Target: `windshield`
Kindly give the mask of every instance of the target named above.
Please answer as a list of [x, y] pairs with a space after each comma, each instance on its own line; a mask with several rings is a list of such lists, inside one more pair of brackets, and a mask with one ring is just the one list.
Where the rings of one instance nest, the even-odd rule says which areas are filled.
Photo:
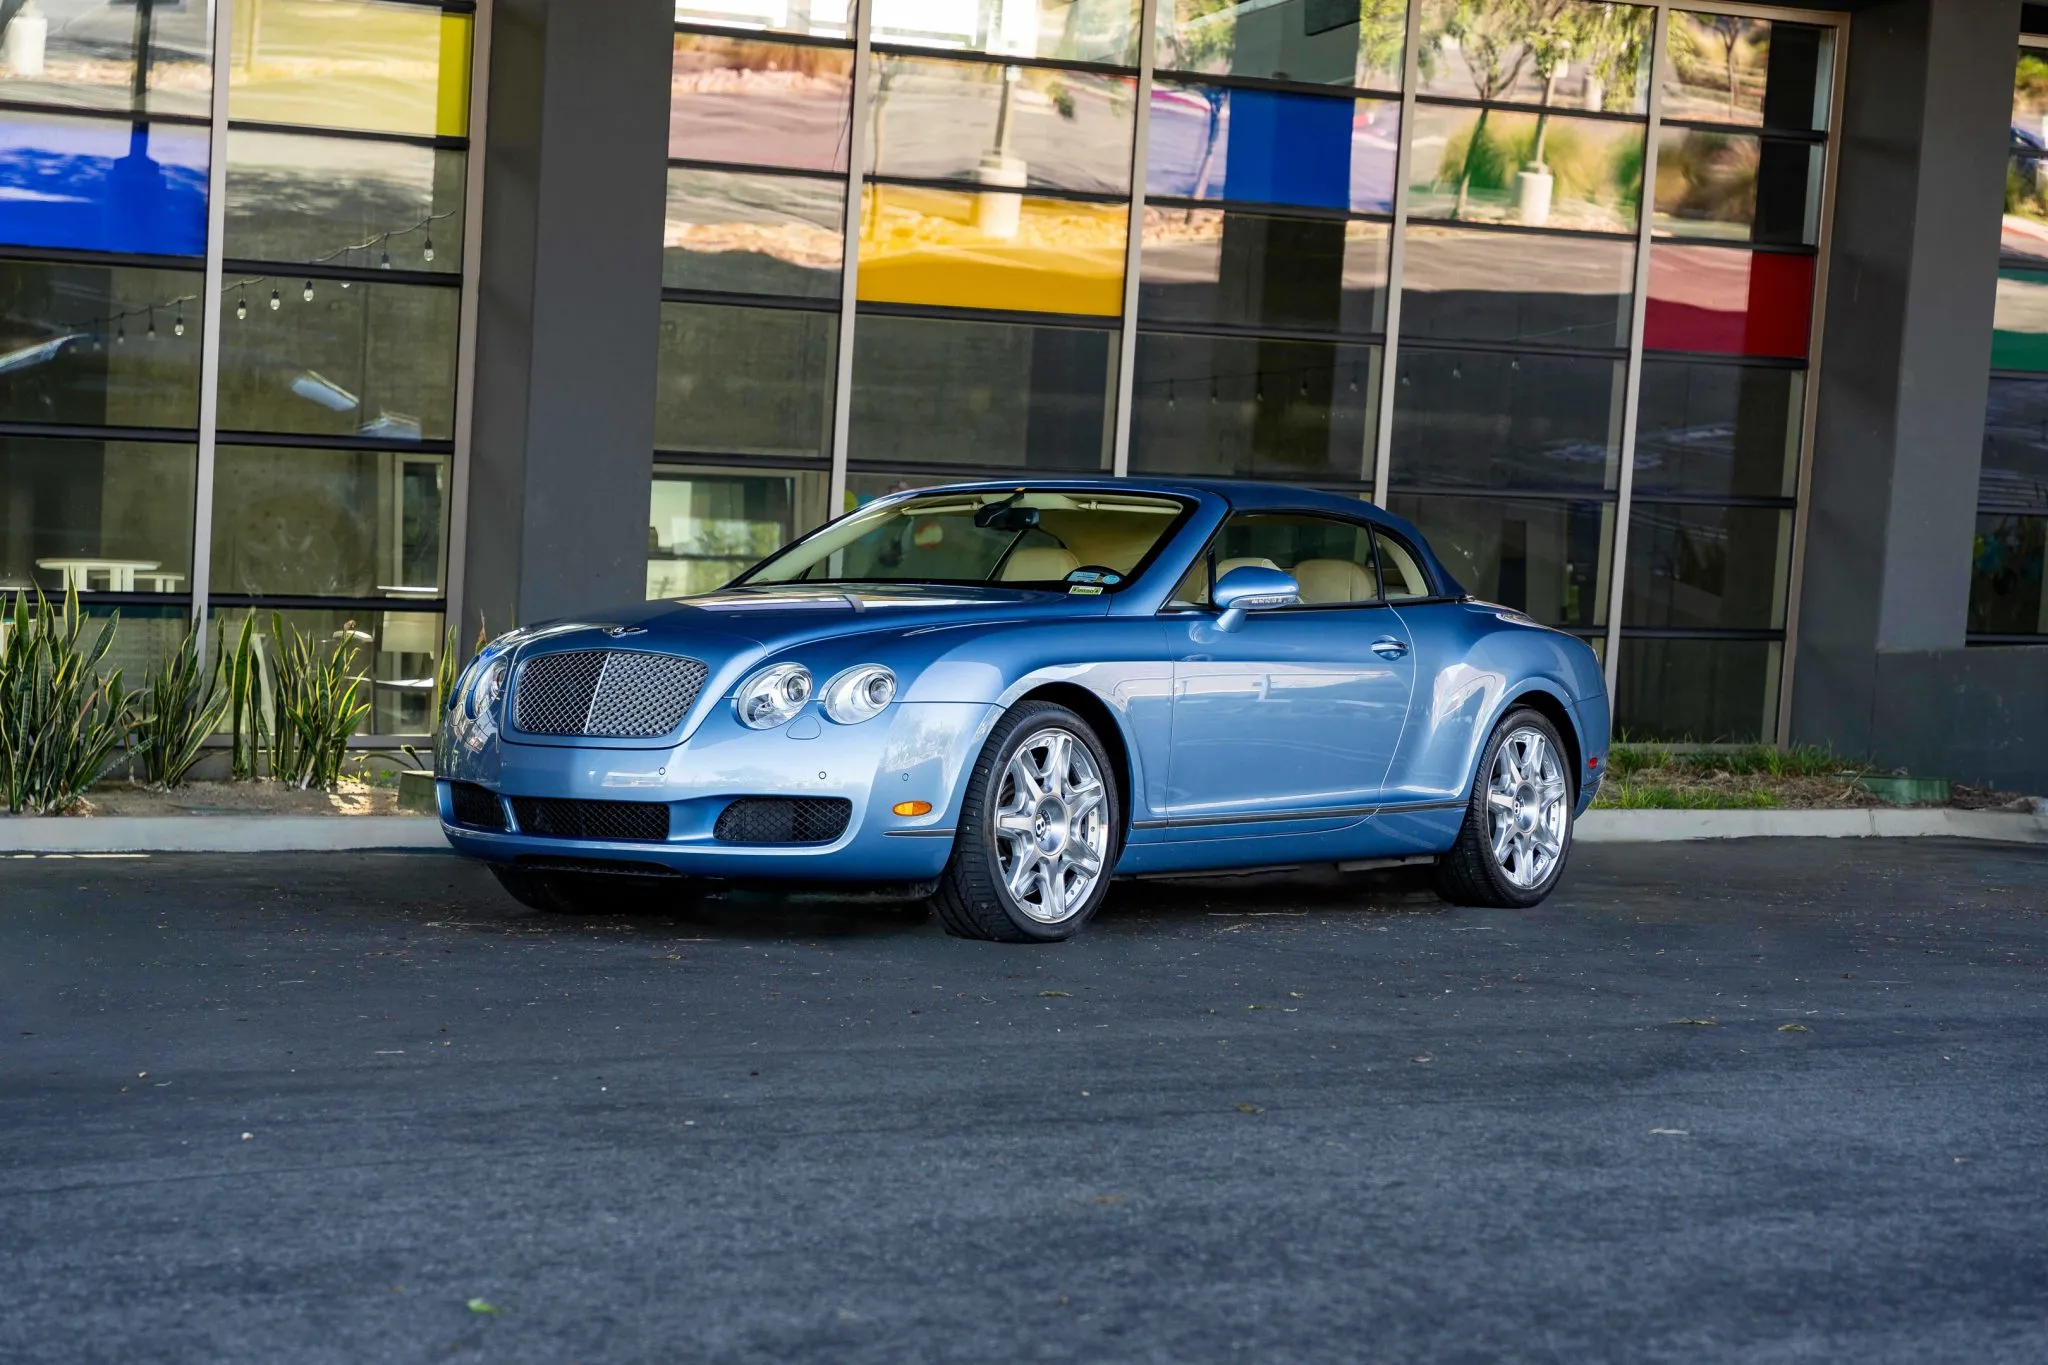
[[867, 507], [794, 543], [736, 580], [748, 584], [802, 582], [882, 582], [1003, 585], [1077, 592], [1115, 591], [1137, 574], [1186, 512], [1185, 502], [1160, 495], [1023, 488], [1009, 490], [932, 492]]

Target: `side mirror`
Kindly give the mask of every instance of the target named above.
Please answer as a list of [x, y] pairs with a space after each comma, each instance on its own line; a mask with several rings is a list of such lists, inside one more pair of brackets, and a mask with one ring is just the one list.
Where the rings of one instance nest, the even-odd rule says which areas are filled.
[[1213, 594], [1214, 605], [1222, 611], [1216, 623], [1218, 629], [1225, 632], [1234, 631], [1241, 625], [1247, 612], [1298, 605], [1301, 600], [1299, 585], [1294, 577], [1280, 570], [1253, 565], [1242, 565], [1224, 574], [1216, 583]]

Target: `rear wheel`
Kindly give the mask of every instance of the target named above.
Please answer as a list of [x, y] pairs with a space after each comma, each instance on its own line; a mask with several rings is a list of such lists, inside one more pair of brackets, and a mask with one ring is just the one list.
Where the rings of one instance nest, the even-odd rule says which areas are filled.
[[1107, 753], [1087, 722], [1071, 710], [1049, 702], [1026, 702], [999, 720], [969, 778], [954, 852], [932, 901], [943, 926], [957, 936], [1007, 942], [1048, 942], [1069, 938], [1087, 923], [1106, 896], [1118, 848], [1121, 811]]
[[684, 879], [537, 869], [493, 864], [491, 870], [505, 891], [522, 904], [542, 912], [572, 915], [610, 914], [662, 910], [680, 911], [691, 907], [697, 901]]
[[1436, 882], [1439, 895], [1460, 905], [1518, 908], [1534, 906], [1550, 895], [1565, 865], [1571, 847], [1573, 790], [1564, 748], [1553, 724], [1538, 711], [1520, 707], [1501, 719], [1482, 754], [1458, 842], [1438, 861]]

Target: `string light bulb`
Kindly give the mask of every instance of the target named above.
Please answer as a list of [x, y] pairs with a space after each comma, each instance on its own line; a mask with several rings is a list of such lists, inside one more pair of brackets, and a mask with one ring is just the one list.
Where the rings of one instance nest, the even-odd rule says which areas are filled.
[[116, 344], [121, 345], [125, 344], [125, 321], [117, 322]]
[[269, 300], [269, 307], [273, 312], [278, 311], [281, 307], [281, 298], [278, 290], [274, 288], [271, 293]]
[[153, 342], [157, 340], [157, 330], [154, 323], [153, 307], [149, 313], [147, 322], [146, 337], [147, 340]]
[[186, 326], [181, 311], [174, 317], [174, 324], [173, 328], [174, 336], [181, 337], [185, 334]]
[[435, 256], [435, 250], [430, 233], [424, 239], [422, 247], [422, 260], [428, 263], [434, 262]]
[[236, 309], [236, 316], [238, 321], [245, 320], [247, 315], [248, 309], [245, 295], [238, 296], [238, 301]]
[[304, 285], [302, 293], [302, 300], [309, 303], [314, 300], [315, 294], [313, 282], [309, 278]]
[[389, 270], [393, 268], [388, 249], [380, 252], [379, 268]]

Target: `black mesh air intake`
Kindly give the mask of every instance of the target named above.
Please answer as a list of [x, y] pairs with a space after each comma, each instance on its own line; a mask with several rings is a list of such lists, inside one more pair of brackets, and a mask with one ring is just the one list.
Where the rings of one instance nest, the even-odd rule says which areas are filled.
[[719, 841], [753, 844], [828, 843], [838, 838], [846, 831], [851, 815], [851, 802], [845, 798], [787, 797], [752, 797], [735, 800], [719, 815], [713, 834]]
[[459, 781], [449, 783], [454, 823], [460, 826], [487, 831], [503, 831], [507, 826], [500, 800], [496, 794], [479, 785]]
[[514, 797], [511, 804], [521, 832], [542, 837], [607, 841], [665, 841], [669, 832], [669, 807], [663, 803]]

